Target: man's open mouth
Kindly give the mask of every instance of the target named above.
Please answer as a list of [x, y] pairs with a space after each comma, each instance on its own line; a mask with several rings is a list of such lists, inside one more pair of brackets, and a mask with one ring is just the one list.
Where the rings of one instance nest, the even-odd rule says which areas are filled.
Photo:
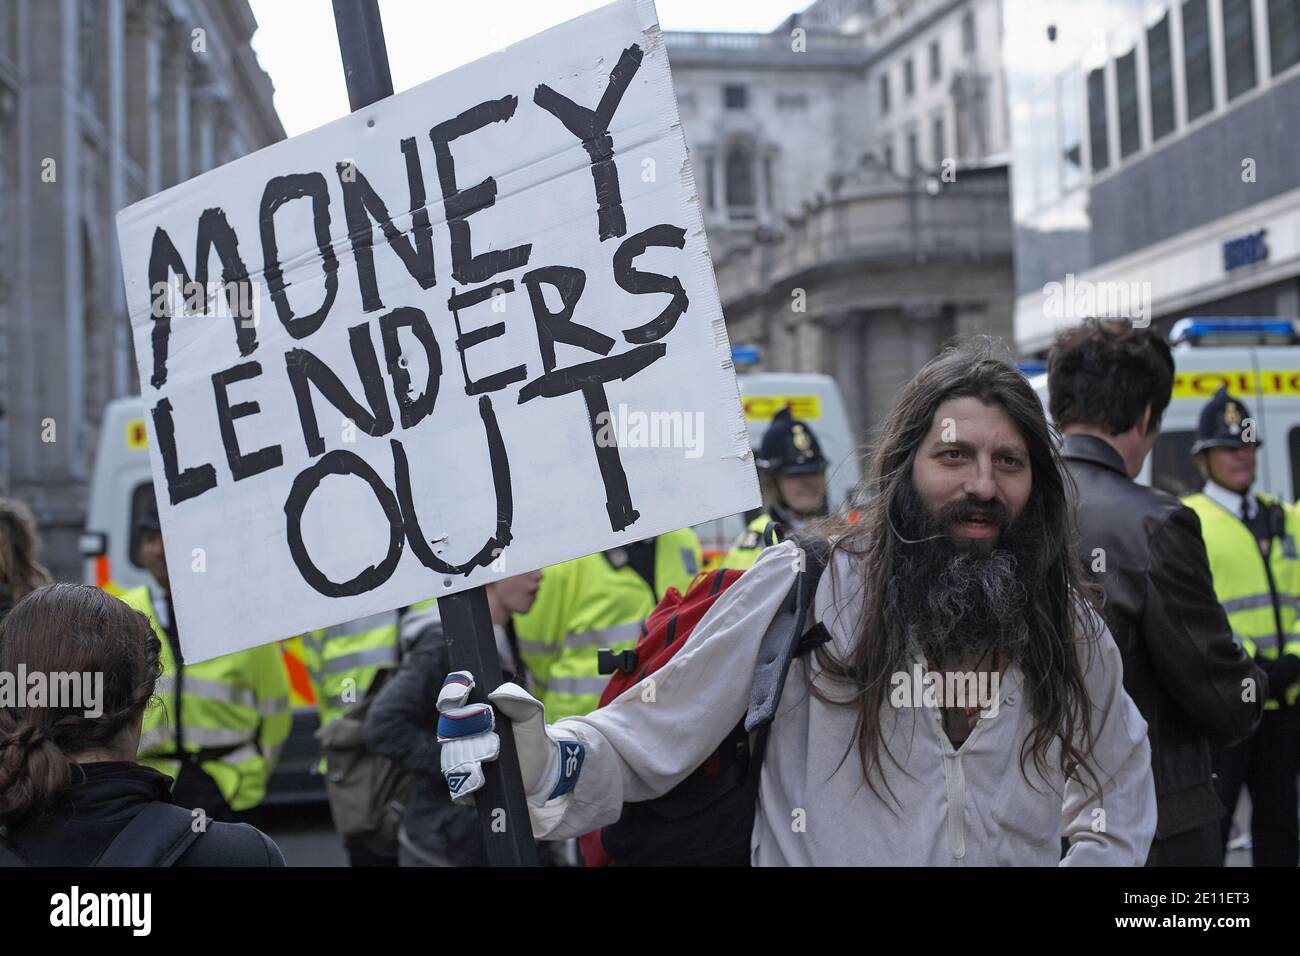
[[1001, 521], [989, 513], [968, 513], [960, 516], [954, 522], [956, 531], [963, 536], [980, 538], [995, 537], [1001, 532]]

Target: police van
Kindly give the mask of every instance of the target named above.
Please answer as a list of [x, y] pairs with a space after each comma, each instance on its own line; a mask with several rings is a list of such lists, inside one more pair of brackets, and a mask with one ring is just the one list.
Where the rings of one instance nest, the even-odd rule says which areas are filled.
[[[830, 376], [815, 374], [741, 371], [737, 376], [746, 423], [755, 457], [773, 417], [785, 406], [790, 406], [792, 417], [808, 422], [827, 460], [827, 500], [832, 513], [851, 510], [853, 497], [861, 479], [859, 444], [851, 428], [838, 385]], [[706, 570], [718, 564], [758, 511], [750, 511], [694, 526], [700, 541]], [[733, 362], [739, 370], [760, 361], [757, 351], [747, 346], [733, 347]]]
[[[1161, 433], [1137, 480], [1179, 496], [1199, 490], [1203, 482], [1190, 455], [1201, 410], [1220, 388], [1226, 385], [1230, 395], [1243, 401], [1256, 422], [1258, 474], [1254, 488], [1290, 502], [1300, 497], [1300, 338], [1294, 321], [1278, 318], [1198, 318], [1178, 320], [1171, 329], [1170, 338], [1176, 369], [1171, 401], [1161, 423]], [[1044, 373], [1030, 380], [1046, 407], [1047, 401], [1047, 378]]]

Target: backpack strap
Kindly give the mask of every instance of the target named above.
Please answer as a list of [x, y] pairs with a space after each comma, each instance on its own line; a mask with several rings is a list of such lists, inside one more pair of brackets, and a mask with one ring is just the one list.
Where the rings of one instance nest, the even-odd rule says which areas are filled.
[[170, 803], [156, 801], [145, 806], [117, 835], [93, 865], [97, 867], [171, 867], [203, 834], [192, 829], [193, 818], [190, 811]]
[[751, 684], [750, 703], [745, 719], [745, 730], [764, 729], [774, 719], [791, 662], [799, 651], [829, 640], [829, 635], [819, 623], [810, 630], [808, 623], [818, 585], [828, 557], [828, 547], [825, 540], [794, 538], [804, 558], [804, 566], [763, 637]]

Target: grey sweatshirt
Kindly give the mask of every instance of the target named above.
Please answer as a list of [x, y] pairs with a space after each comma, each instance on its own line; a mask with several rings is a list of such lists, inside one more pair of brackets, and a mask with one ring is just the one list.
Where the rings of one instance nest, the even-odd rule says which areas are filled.
[[[997, 710], [990, 707], [958, 751], [947, 740], [938, 708], [883, 706], [882, 735], [894, 760], [882, 752], [886, 788], [876, 781], [877, 796], [864, 780], [855, 745], [853, 708], [826, 704], [809, 694], [810, 682], [842, 700], [846, 694], [807, 657], [794, 661], [769, 738], [752, 840], [752, 862], [757, 865], [1143, 865], [1155, 830], [1156, 806], [1146, 723], [1123, 687], [1120, 653], [1107, 631], [1100, 640], [1079, 648], [1092, 708], [1092, 768], [1102, 785], [1100, 801], [1057, 768], [1058, 743], [1053, 749], [1045, 778], [1037, 773], [1031, 756], [1021, 770], [1020, 753], [1033, 725], [1019, 669], [1012, 665], [1001, 678]], [[573, 837], [616, 821], [623, 803], [652, 799], [669, 791], [699, 766], [744, 714], [760, 640], [795, 578], [798, 556], [792, 542], [767, 549], [753, 567], [717, 601], [670, 663], [596, 713], [561, 720], [555, 725], [583, 739], [588, 750], [575, 790], [532, 812], [535, 835], [553, 840]], [[820, 583], [814, 609], [831, 634], [833, 653], [843, 658], [858, 638], [862, 577], [853, 557], [838, 552]], [[1060, 837], [1069, 839], [1069, 853], [1060, 861]]]

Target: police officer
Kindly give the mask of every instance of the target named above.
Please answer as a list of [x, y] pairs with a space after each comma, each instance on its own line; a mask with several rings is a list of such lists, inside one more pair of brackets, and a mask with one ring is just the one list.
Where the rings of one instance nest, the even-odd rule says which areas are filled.
[[1300, 711], [1295, 705], [1300, 692], [1300, 557], [1297, 552], [1300, 529], [1295, 513], [1270, 495], [1251, 491], [1257, 470], [1258, 426], [1245, 404], [1222, 388], [1202, 410], [1192, 453], [1205, 481], [1204, 490], [1183, 500], [1198, 514], [1213, 576], [1216, 595], [1226, 611], [1235, 636], [1268, 677], [1267, 699], [1261, 724], [1248, 740], [1215, 755], [1216, 788], [1227, 810], [1222, 829], [1225, 847], [1241, 785], [1249, 787], [1252, 805], [1253, 862], [1257, 866], [1296, 866], [1300, 859], [1300, 828], [1297, 823], [1297, 747], [1300, 743]]
[[721, 563], [723, 568], [746, 569], [753, 565], [764, 547], [777, 541], [784, 534], [797, 529], [810, 520], [827, 514], [826, 460], [814, 432], [806, 422], [794, 418], [788, 405], [775, 415], [762, 440], [758, 462], [765, 506], [764, 511], [754, 518]]
[[202, 809], [210, 820], [254, 822], [266, 793], [267, 784], [291, 726], [288, 678], [278, 645], [270, 644], [196, 663], [186, 663], [181, 650], [156, 502], [151, 496], [136, 521], [139, 563], [152, 575], [150, 583], [119, 595], [122, 601], [148, 617], [161, 643], [162, 674], [155, 689], [161, 705], [146, 709], [138, 753], [138, 761], [174, 778], [173, 797], [178, 806]]
[[632, 648], [640, 635], [642, 623], [671, 586], [684, 593], [701, 566], [701, 549], [694, 530], [686, 528], [546, 568], [532, 610], [514, 618], [518, 646], [536, 696], [544, 701], [549, 715], [583, 716], [595, 709], [609, 676], [600, 671], [598, 650], [607, 649], [617, 652]]

